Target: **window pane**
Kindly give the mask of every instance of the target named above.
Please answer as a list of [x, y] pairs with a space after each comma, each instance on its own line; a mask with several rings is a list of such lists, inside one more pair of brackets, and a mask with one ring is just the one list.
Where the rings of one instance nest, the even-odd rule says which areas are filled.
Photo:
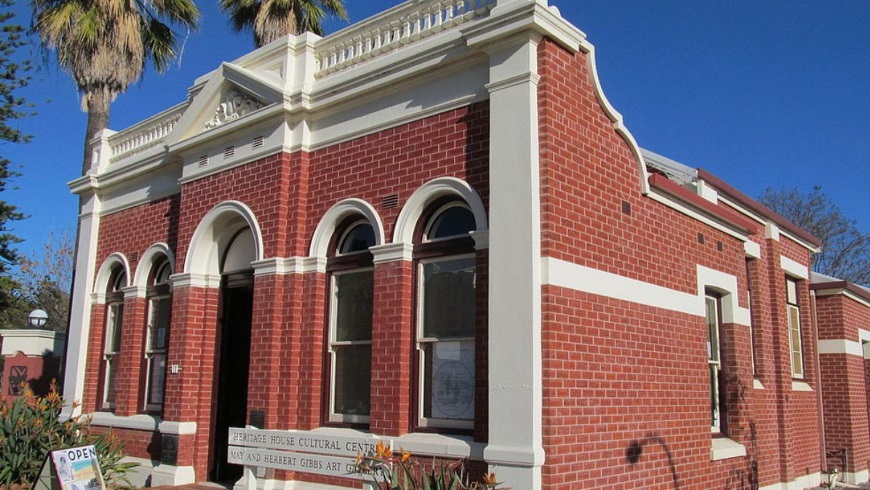
[[370, 411], [371, 363], [371, 345], [366, 343], [361, 345], [352, 345], [336, 346], [335, 351], [334, 399], [333, 408], [334, 413], [346, 415], [357, 415], [368, 416]]
[[708, 360], [715, 362], [719, 362], [719, 343], [718, 339], [719, 321], [717, 302], [716, 298], [706, 297], [706, 317], [708, 334], [707, 343]]
[[430, 418], [461, 420], [474, 420], [474, 389], [475, 383], [474, 340], [464, 340], [462, 341], [442, 341], [426, 343], [422, 346], [425, 363], [424, 370], [423, 417]]
[[430, 338], [473, 337], [475, 318], [475, 259], [470, 257], [443, 261], [431, 262], [423, 264], [423, 288], [424, 292], [423, 313], [423, 337]]
[[107, 356], [106, 361], [106, 370], [105, 377], [106, 375], [105, 394], [104, 399], [106, 408], [112, 407], [115, 403], [116, 395], [117, 380], [118, 374], [117, 375], [118, 356]]
[[147, 405], [162, 405], [163, 399], [165, 377], [166, 353], [158, 353], [151, 356], [149, 364], [149, 376], [148, 397], [146, 401]]
[[789, 338], [792, 355], [792, 373], [793, 377], [803, 377], [802, 345], [801, 338], [800, 315], [800, 310], [797, 306], [788, 305], [788, 320], [790, 336]]
[[476, 223], [472, 212], [468, 209], [462, 206], [451, 206], [440, 213], [431, 223], [427, 236], [429, 240], [462, 235], [466, 234], [476, 229]]
[[334, 287], [335, 315], [335, 342], [350, 341], [371, 340], [371, 332], [373, 293], [373, 271], [367, 270], [333, 275]]
[[120, 351], [121, 339], [121, 327], [123, 323], [123, 304], [113, 304], [109, 306], [108, 333], [107, 331], [108, 336], [106, 348], [106, 353], [116, 353]]
[[148, 351], [157, 351], [166, 349], [167, 335], [171, 312], [171, 302], [169, 298], [158, 298], [151, 301], [151, 316]]
[[343, 254], [362, 251], [366, 251], [375, 244], [375, 238], [374, 231], [371, 225], [367, 223], [361, 223], [352, 227], [344, 236], [341, 243], [338, 248], [339, 254]]

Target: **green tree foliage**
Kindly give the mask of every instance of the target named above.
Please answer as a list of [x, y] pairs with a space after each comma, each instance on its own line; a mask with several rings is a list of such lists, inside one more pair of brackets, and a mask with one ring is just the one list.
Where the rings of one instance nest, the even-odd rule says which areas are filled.
[[108, 127], [110, 102], [141, 77], [149, 60], [158, 72], [164, 71], [177, 54], [178, 37], [170, 26], [176, 25], [189, 29], [197, 29], [200, 12], [192, 0], [163, 0], [118, 2], [113, 0], [31, 0], [33, 8], [33, 29], [38, 34], [47, 53], [53, 51], [60, 67], [71, 75], [82, 96], [82, 105], [88, 116], [82, 166], [83, 175], [90, 168], [91, 142], [98, 133]]
[[0, 399], [0, 487], [9, 488], [13, 485], [31, 485], [36, 479], [43, 460], [51, 450], [88, 445], [94, 445], [98, 455], [103, 476], [108, 488], [133, 488], [126, 478], [127, 471], [137, 465], [133, 463], [122, 463], [124, 442], [116, 438], [111, 431], [98, 434], [91, 432], [90, 421], [86, 416], [60, 417], [65, 402], [59, 394], [53, 385], [45, 397], [36, 396], [31, 391], [13, 401], [4, 398]]
[[859, 230], [855, 221], [846, 217], [831, 199], [819, 186], [815, 186], [811, 192], [805, 193], [795, 188], [774, 190], [769, 187], [758, 200], [763, 204], [813, 235], [821, 241], [821, 253], [814, 255], [812, 269], [816, 272], [862, 285], [870, 285], [870, 234], [866, 234]]
[[251, 30], [257, 48], [266, 45], [285, 35], [312, 32], [319, 35], [323, 35], [322, 22], [327, 15], [348, 19], [343, 0], [220, 0], [221, 7], [230, 17], [231, 23], [236, 31]]
[[[11, 10], [13, 4], [12, 0], [0, 0], [0, 141], [16, 144], [26, 142], [30, 139], [16, 127], [14, 122], [31, 114], [28, 102], [20, 95], [20, 90], [28, 85], [30, 65], [27, 61], [17, 62], [16, 52], [26, 44], [25, 29], [14, 21], [14, 15]], [[24, 218], [23, 214], [13, 205], [2, 199], [11, 179], [19, 174], [12, 169], [12, 162], [0, 153], [0, 326], [3, 326], [3, 317], [17, 315], [23, 307], [24, 302], [19, 293], [20, 285], [9, 274], [19, 257], [14, 245], [21, 241], [12, 231], [13, 223]]]

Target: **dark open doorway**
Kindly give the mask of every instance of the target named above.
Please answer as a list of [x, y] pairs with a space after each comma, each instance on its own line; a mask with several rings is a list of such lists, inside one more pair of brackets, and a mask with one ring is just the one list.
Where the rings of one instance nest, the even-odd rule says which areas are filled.
[[251, 337], [251, 323], [253, 300], [253, 274], [248, 272], [223, 276], [221, 291], [221, 316], [219, 336], [219, 348], [218, 369], [215, 390], [216, 398], [212, 459], [209, 472], [209, 480], [215, 482], [233, 482], [241, 478], [244, 467], [227, 463], [228, 449], [228, 431], [230, 427], [245, 427], [246, 420]]

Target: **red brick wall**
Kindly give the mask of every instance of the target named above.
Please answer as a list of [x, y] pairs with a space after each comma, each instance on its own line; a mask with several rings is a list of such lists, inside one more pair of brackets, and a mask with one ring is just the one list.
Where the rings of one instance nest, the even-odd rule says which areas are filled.
[[[841, 471], [856, 472], [867, 470], [870, 457], [870, 426], [868, 422], [868, 394], [865, 367], [866, 362], [863, 357], [852, 354], [821, 354], [820, 361], [825, 429], [825, 447], [829, 453], [846, 449], [848, 457], [848, 467], [844, 468], [839, 454], [827, 457], [829, 468], [838, 467]], [[820, 338], [858, 342], [858, 329], [870, 326], [870, 309], [842, 294], [818, 296], [816, 302]]]
[[[750, 267], [757, 285], [752, 289], [759, 308], [772, 312], [753, 315], [761, 375], [769, 379], [764, 391], [753, 389], [750, 335], [746, 327], [724, 325], [723, 365], [730, 365], [728, 435], [746, 446], [750, 456], [710, 462], [709, 386], [704, 319], [553, 287], [544, 288], [544, 443], [547, 456], [543, 481], [557, 488], [595, 484], [627, 488], [672, 488], [674, 471], [683, 488], [728, 488], [755, 480], [754, 462], [760, 466], [760, 485], [788, 481], [819, 470], [818, 441], [815, 392], [792, 392], [787, 352], [788, 340], [785, 320], [784, 273], [780, 266], [780, 253], [806, 265], [809, 259], [807, 250], [784, 238], [773, 247], [763, 246], [762, 260]], [[542, 243], [543, 255], [696, 295], [698, 264], [737, 277], [740, 307], [748, 307], [746, 262], [743, 242], [640, 195], [638, 164], [597, 101], [584, 53], [573, 55], [545, 39], [539, 49], [539, 94], [541, 157]], [[814, 387], [814, 352], [808, 307], [802, 318], [807, 382]], [[651, 434], [660, 438], [634, 467], [626, 461], [625, 448]], [[804, 283], [801, 292], [802, 304], [808, 304], [808, 291]], [[662, 449], [671, 449], [673, 467]]]

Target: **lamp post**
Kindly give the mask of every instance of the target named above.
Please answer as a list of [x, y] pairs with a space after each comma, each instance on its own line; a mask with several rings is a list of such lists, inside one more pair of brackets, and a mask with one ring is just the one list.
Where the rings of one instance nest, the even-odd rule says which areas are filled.
[[33, 328], [39, 329], [43, 328], [46, 324], [48, 320], [48, 314], [43, 310], [39, 309], [35, 309], [28, 314], [28, 321], [29, 325]]

